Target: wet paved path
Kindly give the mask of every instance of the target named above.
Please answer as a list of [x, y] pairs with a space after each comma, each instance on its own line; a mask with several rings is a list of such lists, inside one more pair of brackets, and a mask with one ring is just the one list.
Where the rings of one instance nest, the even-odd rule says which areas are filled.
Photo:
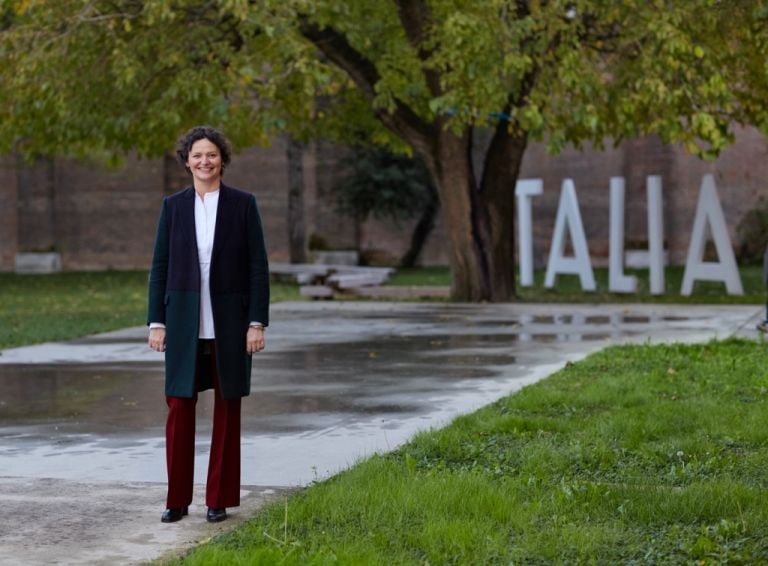
[[145, 347], [146, 329], [139, 327], [68, 342], [4, 350], [0, 361], [0, 564], [132, 563], [189, 546], [244, 519], [267, 500], [345, 468], [369, 453], [395, 448], [419, 430], [437, 426], [537, 380], [605, 345], [631, 341], [693, 341], [742, 334], [752, 336], [763, 309], [756, 306], [696, 307], [614, 305], [468, 305], [336, 302], [332, 303], [284, 303], [273, 306], [273, 323], [267, 334], [267, 350], [254, 357], [253, 392], [243, 403], [243, 503], [223, 525], [209, 525], [204, 521], [203, 488], [210, 431], [212, 394], [202, 394], [198, 407], [198, 453], [196, 461], [196, 494], [190, 517], [170, 526], [158, 522], [165, 498], [163, 357]]

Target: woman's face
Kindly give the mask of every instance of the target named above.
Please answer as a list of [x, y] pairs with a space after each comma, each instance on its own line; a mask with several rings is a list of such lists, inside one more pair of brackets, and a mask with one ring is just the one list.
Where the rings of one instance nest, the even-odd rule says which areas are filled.
[[222, 158], [219, 149], [214, 143], [209, 140], [204, 138], [194, 142], [190, 150], [187, 161], [187, 165], [195, 180], [207, 183], [218, 181], [221, 177]]

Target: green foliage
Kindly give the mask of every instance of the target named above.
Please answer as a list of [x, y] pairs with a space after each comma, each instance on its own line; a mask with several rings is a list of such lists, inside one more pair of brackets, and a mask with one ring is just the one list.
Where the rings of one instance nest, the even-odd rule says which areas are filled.
[[[495, 125], [500, 112], [506, 114], [511, 130], [546, 140], [555, 151], [569, 142], [595, 142], [656, 132], [666, 142], [678, 141], [704, 155], [713, 155], [733, 138], [728, 126], [735, 120], [768, 128], [766, 56], [768, 52], [768, 11], [765, 2], [606, 0], [511, 3], [504, 1], [433, 0], [425, 2], [427, 17], [414, 40], [394, 2], [319, 0], [180, 0], [172, 3], [164, 0], [62, 0], [55, 2], [4, 0], [0, 6], [0, 139], [4, 150], [77, 153], [135, 149], [152, 155], [165, 152], [176, 135], [191, 124], [206, 122], [224, 127], [240, 146], [267, 141], [275, 132], [288, 129], [301, 139], [319, 133], [334, 138], [364, 138], [403, 147], [402, 133], [384, 129], [379, 121], [387, 114], [406, 107], [420, 120], [460, 131], [471, 125]], [[375, 71], [372, 84], [364, 85], [348, 66], [318, 54], [306, 31], [309, 25], [334, 31]]]
[[[312, 58], [300, 54], [308, 48], [294, 45], [291, 37], [257, 27], [258, 13], [243, 14], [233, 2], [161, 1], [136, 2], [129, 0], [114, 2], [66, 0], [48, 3], [5, 2], [16, 9], [16, 24], [3, 34], [0, 48], [3, 76], [0, 98], [12, 101], [0, 111], [5, 150], [13, 143], [18, 151], [83, 155], [95, 151], [125, 151], [134, 149], [145, 155], [159, 155], [167, 151], [179, 133], [195, 123], [210, 123], [223, 127], [238, 147], [268, 142], [269, 137], [289, 126], [300, 135], [304, 124], [313, 117], [312, 96], [331, 80]], [[280, 77], [281, 91], [279, 99], [272, 96], [276, 77]]]
[[368, 146], [359, 146], [352, 149], [351, 153], [341, 161], [341, 165], [347, 172], [344, 176], [340, 177], [332, 189], [336, 200], [338, 212], [362, 221], [371, 215], [377, 218], [397, 220], [411, 218], [420, 213], [430, 200], [429, 187], [431, 183], [430, 176], [421, 162], [402, 154], [395, 154], [385, 149]]
[[641, 345], [610, 348], [563, 369], [551, 377], [456, 421], [442, 430], [425, 432], [392, 454], [376, 456], [327, 481], [315, 485], [265, 510], [237, 529], [195, 549], [178, 562], [186, 564], [331, 564], [756, 564], [768, 561], [768, 512], [763, 498], [768, 466], [768, 354], [763, 342], [731, 340], [700, 345]]

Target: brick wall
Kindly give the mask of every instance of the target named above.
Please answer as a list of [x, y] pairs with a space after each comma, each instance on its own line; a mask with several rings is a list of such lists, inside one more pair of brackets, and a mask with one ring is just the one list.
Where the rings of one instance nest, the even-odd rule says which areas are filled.
[[39, 158], [29, 162], [18, 157], [16, 164], [18, 195], [18, 246], [20, 252], [47, 252], [54, 251], [56, 247], [56, 227], [54, 177], [54, 160], [47, 158]]
[[163, 182], [164, 177], [163, 160], [150, 160], [128, 157], [120, 168], [110, 169], [96, 163], [87, 163], [66, 159], [55, 159], [55, 220], [57, 247], [62, 255], [62, 262], [64, 270], [115, 269], [130, 269], [147, 268], [150, 262], [157, 220], [164, 191]]
[[[768, 140], [753, 129], [739, 129], [735, 143], [712, 163], [704, 162], [673, 146], [665, 146], [654, 137], [631, 141], [600, 151], [568, 149], [558, 156], [549, 156], [539, 144], [530, 145], [523, 162], [521, 178], [543, 178], [544, 194], [533, 199], [535, 257], [538, 265], [546, 264], [563, 178], [574, 179], [593, 263], [605, 264], [608, 252], [609, 210], [609, 181], [612, 176], [626, 177], [626, 238], [629, 245], [643, 245], [647, 242], [645, 177], [661, 174], [663, 181], [665, 233], [673, 264], [685, 261], [702, 174], [714, 173], [734, 246], [738, 247], [736, 228], [746, 212], [768, 196]], [[65, 159], [20, 165], [10, 158], [0, 159], [0, 270], [12, 270], [16, 251], [43, 249], [53, 242], [62, 254], [64, 269], [149, 268], [156, 224], [162, 196], [190, 184], [189, 175], [169, 157], [151, 161], [130, 157], [117, 169]], [[406, 251], [415, 219], [395, 225], [374, 220], [367, 221], [359, 231], [352, 220], [338, 215], [330, 198], [331, 186], [342, 172], [343, 149], [326, 142], [310, 143], [304, 155], [306, 233], [320, 236], [332, 249], [355, 248], [358, 237], [363, 250], [394, 261]], [[271, 261], [288, 261], [287, 192], [287, 169], [284, 139], [277, 139], [269, 148], [250, 148], [234, 156], [224, 182], [256, 194], [263, 219]], [[443, 225], [441, 221], [429, 239], [421, 259], [424, 264], [445, 264], [448, 260]], [[56, 188], [50, 198], [50, 180]]]
[[270, 261], [288, 261], [288, 236], [285, 224], [287, 200], [287, 165], [285, 161], [285, 142], [278, 138], [269, 148], [249, 148], [233, 156], [232, 162], [224, 174], [224, 183], [255, 194], [262, 219]]
[[15, 160], [11, 157], [0, 157], [0, 271], [13, 271], [15, 258], [18, 246], [17, 201], [17, 188], [16, 165]]
[[307, 234], [314, 234], [326, 242], [331, 249], [355, 249], [357, 244], [357, 228], [353, 219], [337, 214], [335, 210], [335, 205], [332, 199], [332, 188], [339, 176], [344, 174], [342, 161], [344, 156], [344, 149], [326, 142], [317, 142], [313, 147], [315, 167], [314, 205], [307, 216], [310, 220], [311, 231], [309, 228]]

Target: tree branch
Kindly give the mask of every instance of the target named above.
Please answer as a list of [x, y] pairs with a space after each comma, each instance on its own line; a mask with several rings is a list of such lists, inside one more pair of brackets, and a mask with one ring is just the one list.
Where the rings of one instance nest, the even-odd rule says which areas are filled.
[[[422, 63], [426, 63], [432, 55], [432, 51], [423, 47], [430, 16], [429, 9], [424, 0], [396, 0], [400, 20], [409, 42], [416, 51], [419, 59]], [[439, 75], [435, 70], [421, 66], [429, 89], [433, 96], [440, 96], [442, 92]]]
[[[510, 134], [510, 124], [504, 120], [500, 120], [497, 125], [486, 155], [483, 168], [483, 174], [480, 185], [481, 190], [486, 194], [509, 190], [508, 183], [517, 178], [523, 153], [527, 144], [527, 132], [522, 132], [517, 135]], [[522, 105], [534, 87], [540, 69], [536, 67], [526, 73], [521, 86], [519, 95], [515, 98], [510, 92], [502, 114], [509, 115], [513, 107]], [[506, 175], [499, 173], [505, 171]]]
[[[346, 38], [338, 31], [329, 27], [321, 28], [304, 17], [300, 17], [299, 32], [313, 44], [334, 64], [347, 73], [366, 99], [373, 102], [376, 97], [375, 86], [382, 78], [373, 63], [350, 45]], [[417, 149], [424, 150], [433, 134], [433, 126], [424, 120], [402, 101], [395, 99], [396, 108], [393, 113], [381, 108], [374, 108], [375, 115], [382, 124]]]
[[[480, 185], [481, 191], [486, 194], [489, 199], [493, 200], [492, 193], [514, 191], [514, 187], [509, 188], [509, 182], [517, 178], [522, 153], [527, 145], [527, 132], [521, 132], [518, 136], [510, 133], [509, 124], [501, 119], [496, 126], [495, 131], [485, 157], [482, 178]], [[508, 112], [510, 107], [506, 106], [504, 112]]]

